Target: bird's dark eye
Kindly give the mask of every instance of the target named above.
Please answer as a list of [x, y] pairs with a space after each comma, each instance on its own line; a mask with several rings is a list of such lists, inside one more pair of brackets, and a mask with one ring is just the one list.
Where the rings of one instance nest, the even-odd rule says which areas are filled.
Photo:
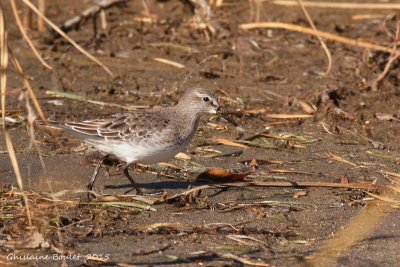
[[210, 100], [209, 97], [203, 97], [203, 101], [208, 102]]

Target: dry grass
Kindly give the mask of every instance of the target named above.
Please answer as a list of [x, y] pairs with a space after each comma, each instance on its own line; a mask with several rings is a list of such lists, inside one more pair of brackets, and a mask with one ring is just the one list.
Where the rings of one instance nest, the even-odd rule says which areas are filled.
[[[28, 121], [30, 128], [31, 138], [34, 139], [33, 122], [36, 117], [34, 112], [36, 111], [44, 122], [47, 123], [46, 117], [39, 103], [32, 87], [19, 61], [7, 44], [7, 32], [3, 14], [3, 9], [0, 7], [0, 46], [1, 60], [0, 64], [1, 68], [0, 78], [1, 98], [1, 107], [2, 125], [8, 152], [11, 160], [20, 190], [21, 190], [23, 199], [26, 200], [23, 190], [22, 178], [20, 173], [16, 156], [13, 146], [11, 138], [6, 129], [6, 106], [7, 70], [9, 57], [20, 77], [27, 91], [26, 98], [26, 104], [28, 115]], [[111, 75], [114, 75], [107, 67], [81, 47], [65, 34], [60, 29], [44, 16], [45, 1], [39, 1], [39, 10], [28, 0], [23, 0], [24, 4], [36, 13], [39, 17], [39, 30], [43, 31], [45, 29], [43, 22], [44, 21], [56, 31], [70, 42], [80, 51], [92, 60], [101, 66], [105, 71]], [[11, 8], [15, 17], [16, 23], [23, 37], [41, 63], [47, 68], [51, 69], [50, 65], [46, 63], [34, 46], [23, 26], [20, 18], [15, 0], [10, 1]], [[29, 212], [29, 203], [26, 201], [27, 213], [29, 223], [31, 226], [31, 220]], [[35, 111], [30, 107], [30, 100], [35, 108]]]
[[[325, 75], [329, 74], [330, 70], [331, 72], [332, 64], [332, 57], [330, 52], [326, 44], [323, 39], [319, 36], [317, 36], [318, 39], [322, 47], [325, 52], [328, 59], [328, 64], [327, 68], [325, 72]], [[303, 3], [303, 1], [299, 0], [297, 0], [298, 3], [304, 14], [307, 19], [308, 22], [313, 30], [317, 30], [317, 29], [311, 17], [308, 12]]]
[[[30, 47], [34, 53], [37, 58], [38, 58], [42, 65], [49, 69], [52, 69], [52, 67], [47, 63], [45, 61], [35, 47], [29, 37], [23, 25], [19, 15], [17, 6], [15, 0], [10, 0], [10, 2], [12, 9], [16, 22], [17, 25], [23, 37]], [[43, 1], [44, 0], [40, 1], [43, 2]], [[44, 27], [44, 26], [45, 25], [41, 26]], [[38, 20], [41, 21], [43, 20]]]
[[[319, 251], [312, 259], [316, 266], [330, 266], [350, 247], [369, 235], [381, 221], [389, 215], [393, 210], [392, 204], [398, 204], [399, 202], [396, 190], [392, 190], [388, 187], [372, 184], [323, 183], [317, 182], [243, 182], [241, 183], [229, 183], [196, 187], [165, 199], [161, 199], [156, 203], [164, 203], [196, 193], [200, 190], [229, 188], [268, 187], [321, 187], [372, 190], [383, 190], [383, 194], [378, 196], [369, 192], [370, 196], [380, 200], [364, 209], [330, 240]], [[100, 207], [114, 210], [157, 211], [151, 206], [157, 202], [143, 201], [133, 198], [113, 197], [101, 199], [93, 202], [84, 202], [73, 200], [60, 200], [61, 193], [56, 193], [48, 196], [25, 192], [18, 164], [11, 137], [7, 131], [5, 118], [6, 107], [7, 71], [9, 57], [20, 76], [27, 90], [29, 98], [42, 120], [46, 121], [46, 117], [24, 72], [18, 60], [7, 47], [7, 37], [2, 10], [0, 8], [0, 50], [1, 58], [0, 65], [1, 69], [0, 78], [1, 104], [2, 125], [8, 151], [19, 188], [19, 192], [7, 192], [6, 196], [22, 198], [24, 202], [24, 208], [14, 206], [15, 210], [26, 216], [28, 225], [32, 226], [32, 220], [30, 202], [39, 203], [35, 208], [34, 212], [44, 214], [47, 209], [54, 206], [72, 209], [79, 206], [92, 207]], [[330, 54], [322, 38], [358, 47], [371, 49], [388, 53], [392, 55], [387, 64], [384, 71], [375, 81], [380, 81], [399, 57], [396, 44], [399, 38], [399, 26], [397, 30], [396, 39], [392, 48], [344, 37], [329, 33], [320, 31], [316, 29], [305, 7], [317, 7], [317, 3], [297, 0], [299, 2], [291, 1], [295, 6], [300, 5], [312, 28], [301, 27], [296, 25], [274, 22], [265, 22], [240, 25], [242, 29], [270, 28], [290, 30], [317, 36], [325, 50], [328, 57], [328, 65], [326, 73], [330, 71], [332, 64]], [[108, 68], [78, 45], [49, 20], [28, 0], [22, 0], [28, 7], [35, 11], [41, 19], [51, 26], [61, 35], [73, 44], [76, 48], [102, 67], [108, 74], [113, 75]], [[335, 3], [319, 3], [318, 7], [341, 8], [347, 8], [400, 9], [399, 4], [367, 4]], [[266, 118], [283, 119], [302, 119], [313, 118], [314, 108], [302, 101], [301, 106], [306, 114], [267, 114]], [[10, 0], [17, 24], [23, 36], [43, 65], [52, 68], [41, 58], [23, 28], [17, 10], [15, 0]], [[241, 142], [218, 138], [207, 140], [219, 144], [244, 148], [255, 145], [252, 141]], [[241, 263], [257, 266], [269, 266], [263, 262], [257, 262], [228, 253], [218, 255]], [[288, 140], [294, 140], [302, 144], [309, 140], [296, 136], [277, 136], [264, 134], [265, 138]], [[356, 168], [356, 164], [332, 153], [326, 153], [331, 159], [352, 166]], [[256, 4], [253, 12], [253, 21], [258, 21], [260, 17], [260, 1], [249, 1]], [[182, 64], [160, 58], [154, 60], [180, 68], [185, 68]], [[271, 173], [296, 173], [309, 174], [304, 172], [279, 169], [273, 169]], [[74, 100], [103, 105], [108, 105], [109, 103], [99, 103], [78, 97]], [[385, 174], [398, 178], [399, 174], [391, 172], [381, 172]], [[274, 4], [282, 4], [289, 3], [288, 1], [273, 1]], [[398, 181], [393, 178], [394, 188], [398, 190]], [[176, 91], [177, 87], [165, 94], [170, 94]], [[223, 5], [223, 1], [218, 1], [217, 6]], [[70, 96], [58, 95], [62, 97], [74, 99]], [[275, 94], [277, 98], [283, 99], [283, 96]], [[28, 113], [34, 117], [33, 112], [28, 109]], [[57, 216], [59, 215], [59, 211], [54, 209]], [[51, 221], [51, 217], [46, 217], [47, 221]], [[69, 227], [73, 227], [73, 223]]]
[[0, 56], [1, 54], [0, 61], [0, 84], [1, 100], [1, 104], [2, 126], [4, 131], [6, 126], [5, 123], [6, 123], [5, 118], [5, 108], [7, 76], [8, 57], [7, 40], [7, 33], [5, 29], [5, 25], [2, 7], [0, 5]]
[[40, 19], [44, 20], [48, 25], [64, 38], [69, 42], [79, 51], [87, 57], [103, 68], [108, 74], [112, 76], [114, 75], [112, 71], [104, 64], [95, 57], [94, 57], [67, 35], [57, 26], [50, 20], [41, 12], [28, 0], [22, 0], [26, 5], [38, 15]]
[[383, 46], [350, 38], [344, 37], [334, 34], [296, 25], [292, 24], [277, 22], [262, 22], [258, 23], [251, 23], [239, 25], [241, 29], [248, 30], [257, 29], [261, 28], [282, 29], [293, 31], [315, 36], [318, 36], [329, 40], [338, 42], [357, 47], [370, 49], [389, 53], [393, 52], [394, 49]]
[[[349, 248], [361, 241], [370, 235], [378, 225], [396, 209], [392, 208], [391, 203], [382, 201], [380, 202], [376, 202], [363, 209], [357, 216], [353, 217], [349, 223], [336, 233], [334, 237], [326, 242], [315, 255], [311, 256], [310, 259], [314, 266], [333, 266], [341, 256], [348, 251]], [[397, 200], [400, 198], [396, 195]], [[391, 193], [392, 197], [394, 197]]]
[[[394, 3], [362, 3], [340, 2], [333, 2], [323, 1], [325, 2], [319, 1], [302, 1], [304, 6], [314, 8], [321, 8], [344, 9], [346, 10], [351, 9], [355, 9], [364, 10], [368, 9], [375, 10], [387, 10], [391, 11], [396, 10], [400, 10], [400, 4]], [[297, 2], [293, 0], [274, 0], [270, 3], [277, 5], [292, 7], [297, 7]], [[271, 0], [262, 0], [264, 2]]]
[[[10, 158], [20, 191], [23, 192], [23, 184], [22, 179], [20, 172], [18, 163], [13, 145], [12, 140], [6, 128], [5, 114], [7, 79], [8, 55], [7, 32], [5, 26], [4, 18], [2, 9], [0, 7], [0, 59], [1, 57], [0, 67], [1, 71], [0, 76], [1, 85], [0, 83], [1, 93], [1, 106], [2, 122], [2, 126], [7, 148], [8, 153]], [[29, 226], [32, 226], [32, 222], [29, 207], [29, 203], [24, 193], [22, 195], [26, 209], [26, 213], [28, 220]]]

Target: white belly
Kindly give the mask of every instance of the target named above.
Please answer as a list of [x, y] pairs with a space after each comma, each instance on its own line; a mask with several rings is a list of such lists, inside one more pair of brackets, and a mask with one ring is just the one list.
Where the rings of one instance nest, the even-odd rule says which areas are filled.
[[166, 161], [172, 158], [181, 151], [187, 144], [189, 140], [179, 145], [173, 146], [169, 145], [161, 145], [159, 144], [151, 146], [150, 145], [134, 144], [127, 142], [123, 143], [123, 142], [110, 141], [106, 142], [99, 142], [96, 140], [86, 140], [87, 143], [93, 146], [97, 149], [107, 154], [110, 154], [115, 156], [119, 159], [127, 163], [132, 163], [153, 164]]

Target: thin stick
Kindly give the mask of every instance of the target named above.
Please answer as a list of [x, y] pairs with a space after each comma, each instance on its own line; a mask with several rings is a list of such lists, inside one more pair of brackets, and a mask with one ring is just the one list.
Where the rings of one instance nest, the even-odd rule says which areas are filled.
[[22, 179], [17, 161], [15, 152], [10, 135], [9, 135], [8, 131], [4, 130], [6, 142], [7, 150], [9, 154], [16, 177], [17, 182], [24, 202], [27, 214], [27, 218], [28, 220], [29, 226], [32, 226], [31, 216], [29, 208], [29, 202], [27, 197], [24, 191], [23, 190], [23, 184]]
[[145, 11], [146, 15], [150, 15], [150, 11], [147, 4], [146, 0], [142, 0], [142, 5]]
[[12, 49], [8, 49], [8, 52], [11, 58], [13, 64], [15, 68], [20, 75], [23, 81], [24, 86], [26, 87], [29, 93], [29, 95], [35, 107], [35, 108], [39, 115], [42, 120], [47, 124], [47, 120], [41, 107], [36, 97], [30, 84], [28, 79], [26, 77], [20, 64], [18, 60], [13, 54], [11, 50]]
[[319, 36], [330, 40], [346, 44], [358, 47], [366, 48], [385, 52], [389, 53], [393, 52], [393, 49], [379, 45], [374, 44], [358, 40], [340, 36], [330, 33], [317, 30], [313, 30], [313, 29], [292, 24], [276, 22], [262, 22], [258, 23], [254, 23], [242, 24], [239, 27], [245, 30], [248, 30], [262, 28], [269, 28], [284, 29], [303, 33], [315, 36]]
[[190, 47], [177, 44], [173, 43], [163, 42], [155, 42], [157, 43], [152, 43], [146, 44], [153, 47], [168, 47], [180, 50], [191, 54], [194, 53], [200, 53], [200, 51], [198, 49]]
[[[400, 4], [394, 3], [353, 3], [331, 2], [321, 2], [307, 1], [303, 1], [303, 3], [306, 7], [325, 8], [348, 9], [361, 9], [384, 10], [400, 10]], [[297, 2], [290, 0], [272, 0], [274, 1], [266, 0], [261, 0], [264, 2], [268, 1], [273, 4], [278, 5], [293, 7], [297, 6]]]
[[23, 17], [22, 19], [24, 28], [27, 29], [31, 29], [32, 27], [32, 15], [33, 13], [31, 9], [25, 5], [23, 5], [23, 12], [22, 10]]
[[199, 71], [200, 66], [211, 59], [216, 58], [219, 56], [217, 55], [211, 55], [202, 60], [187, 74], [183, 80], [179, 82], [175, 82], [174, 86], [168, 91], [163, 90], [163, 91], [159, 93], [149, 92], [151, 93], [135, 92], [135, 94], [140, 95], [144, 95], [154, 97], [162, 97], [166, 95], [168, 96], [171, 95], [184, 86], [189, 79], [191, 79], [193, 74]]
[[[332, 66], [332, 57], [330, 52], [326, 44], [323, 39], [319, 36], [316, 36], [325, 52], [328, 59], [328, 65], [326, 70], [324, 74], [325, 75], [329, 74], [330, 71]], [[298, 3], [307, 19], [310, 25], [313, 30], [317, 30], [317, 29], [311, 17], [303, 4], [302, 0], [297, 0]]]
[[39, 53], [33, 44], [31, 40], [27, 34], [25, 29], [22, 24], [21, 19], [18, 13], [18, 11], [15, 0], [12, 0], [10, 1], [12, 9], [16, 22], [17, 25], [23, 37], [30, 47], [37, 58], [38, 58], [42, 65], [49, 69], [53, 69], [52, 68], [49, 64], [48, 65]]
[[201, 65], [210, 60], [219, 56], [217, 55], [211, 55], [202, 60], [197, 64], [195, 68], [193, 68], [180, 84], [176, 85], [169, 91], [164, 94], [166, 95], [170, 95], [184, 86], [187, 81], [192, 78], [192, 75], [198, 71]]
[[400, 57], [400, 52], [396, 52], [392, 54], [391, 55], [383, 70], [379, 76], [373, 81], [371, 86], [373, 91], [377, 91], [378, 89], [378, 83], [385, 78], [395, 61], [396, 62]]
[[253, 187], [251, 186], [258, 187], [321, 187], [336, 188], [359, 189], [370, 190], [383, 189], [388, 188], [382, 185], [371, 184], [351, 183], [347, 184], [341, 183], [312, 182], [288, 182], [245, 182], [231, 183], [227, 183], [208, 185], [204, 185], [192, 188], [183, 192], [174, 195], [166, 200], [170, 200], [193, 193], [199, 190], [210, 189], [215, 189], [229, 187], [234, 187], [238, 188], [247, 187]]
[[396, 33], [394, 37], [393, 46], [393, 50], [385, 66], [383, 71], [379, 74], [379, 76], [374, 79], [371, 83], [371, 87], [373, 91], [377, 91], [378, 89], [378, 85], [386, 76], [389, 72], [392, 67], [392, 66], [400, 57], [400, 51], [397, 50], [397, 42], [399, 41], [400, 31], [400, 22], [397, 23]]
[[240, 257], [235, 255], [231, 253], [218, 253], [216, 254], [224, 258], [231, 259], [235, 261], [243, 264], [246, 265], [261, 267], [270, 267], [270, 265], [266, 263], [265, 262], [252, 260], [245, 258]]
[[[43, 14], [45, 14], [46, 8], [46, 0], [38, 0], [38, 7], [39, 11]], [[39, 32], [43, 33], [47, 30], [46, 29], [43, 19], [39, 17], [37, 23]]]
[[183, 64], [173, 61], [163, 58], [155, 57], [152, 59], [158, 62], [162, 63], [178, 68], [185, 68], [185, 64], [184, 66]]
[[7, 73], [8, 59], [7, 38], [7, 33], [5, 29], [4, 19], [2, 9], [0, 5], [0, 83], [1, 101], [1, 105], [2, 125], [4, 130], [6, 129], [5, 118], [5, 107], [6, 93]]
[[266, 114], [265, 116], [269, 118], [280, 119], [298, 119], [313, 118], [314, 116], [315, 115], [307, 114]]
[[78, 95], [70, 93], [63, 92], [61, 91], [54, 91], [48, 90], [47, 92], [46, 90], [46, 95], [69, 99], [77, 101], [90, 103], [103, 106], [107, 106], [120, 108], [128, 110], [133, 110], [138, 109], [149, 108], [149, 106], [147, 105], [129, 105], [129, 106], [106, 102], [98, 101], [89, 99], [83, 96]]
[[27, 122], [28, 122], [26, 126], [27, 127], [27, 131], [30, 137], [30, 146], [32, 146], [33, 145], [36, 149], [37, 150], [41, 165], [44, 170], [46, 169], [45, 163], [43, 158], [43, 154], [41, 148], [37, 142], [35, 142], [34, 122], [36, 119], [36, 115], [30, 103], [29, 98], [29, 92], [25, 91], [22, 95], [25, 100], [25, 104], [28, 116], [27, 117]]
[[[15, 68], [19, 74], [23, 82], [24, 86], [27, 90], [29, 94], [29, 96], [32, 101], [36, 111], [37, 111], [40, 117], [45, 124], [48, 125], [48, 122], [46, 117], [40, 105], [32, 88], [29, 82], [29, 81], [24, 73], [22, 68], [17, 58], [13, 55], [12, 50], [8, 47], [8, 52]], [[58, 138], [54, 129], [50, 128], [51, 133], [55, 138], [57, 142], [62, 147], [61, 143]], [[38, 150], [38, 151], [40, 155], [40, 151]]]
[[327, 152], [326, 154], [332, 159], [336, 161], [350, 165], [354, 167], [357, 167], [357, 165], [347, 160], [342, 158], [342, 157], [332, 154], [334, 153]]
[[69, 42], [79, 51], [85, 55], [104, 69], [110, 76], [114, 76], [113, 72], [106, 66], [96, 58], [79, 45], [72, 39], [67, 35], [57, 26], [52, 22], [43, 14], [28, 0], [21, 0], [28, 6], [41, 18], [49, 25], [59, 34], [63, 37]]

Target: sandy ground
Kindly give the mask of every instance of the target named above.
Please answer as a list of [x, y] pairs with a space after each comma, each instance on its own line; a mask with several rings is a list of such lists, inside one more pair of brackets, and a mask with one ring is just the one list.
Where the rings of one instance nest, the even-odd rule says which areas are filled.
[[[4, 3], [10, 46], [22, 65], [48, 118], [58, 121], [75, 121], [105, 116], [123, 111], [119, 107], [103, 106], [49, 95], [46, 91], [59, 91], [82, 96], [88, 99], [127, 106], [134, 105], [154, 106], [175, 104], [186, 88], [194, 84], [201, 84], [215, 89], [222, 95], [221, 102], [245, 131], [243, 136], [231, 125], [221, 118], [211, 116], [204, 118], [194, 139], [184, 151], [192, 160], [173, 159], [168, 163], [174, 166], [143, 166], [134, 172], [135, 179], [145, 191], [164, 190], [168, 197], [204, 183], [195, 182], [196, 176], [207, 168], [218, 168], [241, 173], [251, 171], [251, 166], [242, 163], [254, 159], [258, 162], [257, 171], [246, 177], [246, 181], [340, 183], [348, 178], [351, 183], [365, 183], [390, 184], [383, 172], [400, 173], [399, 158], [399, 75], [397, 63], [375, 91], [367, 85], [383, 70], [388, 54], [328, 41], [333, 60], [332, 72], [326, 76], [322, 75], [328, 61], [319, 43], [314, 37], [283, 30], [240, 30], [238, 25], [253, 21], [249, 1], [224, 1], [225, 6], [212, 9], [214, 13], [213, 25], [219, 27], [216, 34], [194, 28], [192, 8], [183, 1], [147, 1], [154, 23], [141, 22], [143, 7], [140, 1], [129, 1], [127, 5], [107, 9], [107, 31], [99, 29], [96, 41], [90, 21], [68, 35], [107, 65], [115, 73], [113, 78], [61, 39], [52, 39], [50, 34], [41, 35], [34, 31], [29, 33], [45, 59], [53, 66], [53, 71], [43, 68], [23, 41], [13, 21], [10, 7]], [[15, 176], [6, 148], [2, 131], [0, 139], [0, 183], [2, 187], [1, 228], [1, 260], [10, 265], [49, 266], [66, 264], [70, 266], [95, 265], [115, 266], [124, 263], [140, 266], [243, 266], [243, 258], [259, 265], [289, 266], [312, 265], [312, 257], [328, 241], [335, 237], [361, 214], [378, 205], [385, 206], [384, 212], [371, 212], [371, 217], [379, 217], [371, 231], [357, 243], [354, 227], [354, 243], [335, 259], [334, 266], [398, 266], [400, 236], [398, 202], [390, 209], [367, 194], [365, 190], [313, 187], [250, 187], [204, 190], [199, 194], [149, 206], [150, 210], [128, 207], [126, 203], [136, 203], [133, 196], [123, 195], [131, 187], [122, 173], [121, 165], [111, 164], [101, 171], [95, 192], [113, 197], [101, 203], [87, 201], [86, 194], [75, 192], [84, 189], [94, 168], [90, 149], [73, 136], [59, 133], [58, 142], [42, 128], [36, 131], [36, 146], [30, 140], [24, 122], [9, 127], [26, 190], [30, 199], [33, 224], [36, 230], [27, 229], [27, 221], [20, 196], [8, 194], [11, 185], [17, 186]], [[308, 10], [318, 29], [391, 47], [391, 40], [382, 27], [382, 21], [390, 11], [317, 9]], [[260, 10], [260, 21], [277, 21], [309, 26], [300, 9], [263, 3]], [[48, 3], [48, 16], [59, 25], [90, 6], [90, 2], [56, 0]], [[25, 101], [18, 98], [22, 84], [16, 72], [10, 67], [8, 79], [7, 109], [10, 117], [26, 116]], [[7, 260], [7, 255], [70, 255], [74, 259]], [[209, 138], [222, 138], [234, 141], [253, 141], [244, 148], [212, 143]], [[315, 107], [313, 116], [305, 119], [271, 118], [270, 114], [305, 114]], [[153, 58], [162, 58], [183, 64], [186, 68], [179, 68], [158, 62]], [[68, 190], [57, 205], [47, 194]], [[33, 232], [38, 233], [43, 240], [35, 244], [27, 239]], [[386, 22], [390, 31], [394, 31], [397, 20], [394, 16]], [[354, 15], [380, 15], [375, 18], [355, 20]], [[211, 55], [219, 55], [201, 65], [196, 64]], [[368, 216], [357, 229], [367, 229]], [[124, 202], [122, 206], [110, 205], [111, 201]], [[258, 133], [266, 133], [271, 137], [258, 137]], [[36, 147], [41, 151], [44, 170]], [[187, 79], [188, 74], [195, 68], [199, 69]], [[185, 84], [169, 94], [172, 89]]]

